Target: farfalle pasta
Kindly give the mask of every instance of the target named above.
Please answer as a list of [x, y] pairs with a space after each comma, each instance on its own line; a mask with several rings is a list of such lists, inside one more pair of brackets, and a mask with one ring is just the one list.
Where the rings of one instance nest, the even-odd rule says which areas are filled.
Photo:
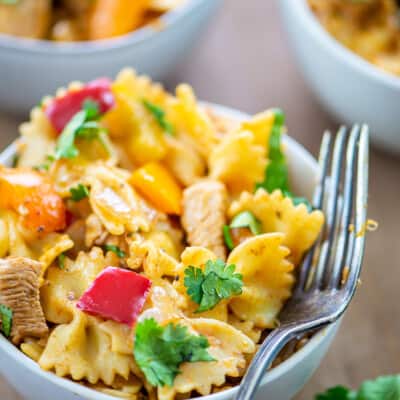
[[[284, 116], [279, 109], [271, 109], [242, 122], [221, 118], [211, 110], [198, 103], [190, 85], [179, 85], [174, 96], [161, 86], [131, 70], [123, 70], [113, 82], [103, 77], [87, 84], [75, 83], [58, 91], [55, 97], [47, 97], [32, 111], [30, 121], [22, 125], [16, 166], [0, 168], [0, 256], [3, 267], [0, 278], [9, 295], [0, 297], [1, 332], [44, 369], [117, 398], [172, 400], [210, 394], [232, 387], [244, 373], [262, 338], [279, 323], [280, 310], [291, 295], [296, 279], [296, 268], [307, 251], [318, 238], [324, 222], [324, 215], [290, 191], [287, 164], [280, 137], [284, 131]], [[22, 293], [27, 286], [33, 288], [23, 307], [17, 307], [12, 292]], [[36, 274], [29, 273], [32, 264]], [[19, 326], [26, 319], [30, 324]]]

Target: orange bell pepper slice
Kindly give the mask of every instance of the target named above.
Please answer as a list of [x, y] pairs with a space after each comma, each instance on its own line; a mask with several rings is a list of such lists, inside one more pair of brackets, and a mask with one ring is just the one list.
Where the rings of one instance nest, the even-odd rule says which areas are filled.
[[63, 200], [56, 192], [51, 184], [44, 175], [26, 168], [11, 169], [11, 168], [0, 167], [0, 208], [14, 210], [22, 216], [25, 227], [38, 233], [48, 233], [64, 229], [66, 224], [66, 209]]
[[178, 183], [168, 170], [161, 163], [151, 162], [134, 171], [130, 179], [132, 186], [157, 209], [167, 214], [171, 214], [180, 215], [182, 211], [182, 190]]
[[109, 38], [125, 34], [133, 30], [139, 26], [143, 19], [144, 14], [146, 10], [148, 1], [146, 0], [96, 0], [89, 16], [89, 23], [88, 32], [90, 40], [96, 40]]

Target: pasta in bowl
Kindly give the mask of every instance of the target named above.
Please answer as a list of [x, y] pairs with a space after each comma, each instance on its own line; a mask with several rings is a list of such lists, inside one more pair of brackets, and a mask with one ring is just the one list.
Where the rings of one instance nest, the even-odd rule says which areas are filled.
[[[176, 399], [210, 395], [216, 398], [229, 398], [235, 385], [243, 374], [262, 337], [279, 322], [279, 310], [291, 294], [300, 260], [319, 235], [324, 218], [320, 211], [311, 209], [307, 200], [294, 194], [299, 186], [310, 193], [314, 182], [315, 169], [312, 159], [289, 138], [281, 145], [285, 116], [276, 108], [241, 121], [197, 103], [191, 87], [181, 84], [173, 97], [147, 78], [125, 69], [113, 82], [102, 78], [86, 84], [73, 84], [67, 89], [60, 89], [54, 98], [47, 98], [32, 111], [30, 121], [22, 125], [14, 168], [2, 167], [0, 171], [1, 201], [0, 307], [3, 335], [22, 351], [17, 351], [2, 338], [0, 344], [3, 354], [0, 371], [30, 399], [39, 399], [42, 392], [20, 387], [5, 363], [30, 370], [29, 379], [44, 381], [51, 392], [63, 399], [72, 399], [74, 392], [85, 398]], [[276, 382], [269, 387], [276, 399], [292, 396], [316, 367], [334, 333], [335, 326], [313, 338], [302, 350], [286, 349], [280, 360], [291, 357], [267, 375]], [[302, 168], [295, 169], [296, 156], [302, 158]], [[293, 381], [289, 387], [281, 384], [285, 378]]]

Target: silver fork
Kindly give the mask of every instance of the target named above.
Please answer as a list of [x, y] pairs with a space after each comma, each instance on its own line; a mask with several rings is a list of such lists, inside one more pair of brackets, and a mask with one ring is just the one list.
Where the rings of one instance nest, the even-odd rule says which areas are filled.
[[322, 140], [319, 159], [320, 171], [320, 181], [314, 193], [314, 207], [323, 210], [326, 218], [325, 227], [319, 239], [306, 256], [301, 266], [296, 286], [292, 296], [286, 304], [279, 316], [280, 326], [269, 334], [254, 357], [240, 385], [236, 400], [251, 400], [265, 372], [281, 350], [290, 340], [335, 321], [342, 315], [348, 306], [355, 292], [359, 278], [365, 245], [365, 231], [367, 220], [369, 135], [369, 127], [355, 125], [348, 136], [346, 127], [340, 127], [333, 144], [331, 133], [326, 132]]

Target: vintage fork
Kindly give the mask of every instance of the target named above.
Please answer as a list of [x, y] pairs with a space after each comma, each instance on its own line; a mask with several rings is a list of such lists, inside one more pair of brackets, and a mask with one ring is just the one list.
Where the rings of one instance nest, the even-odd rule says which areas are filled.
[[348, 306], [355, 292], [359, 278], [364, 250], [367, 218], [368, 170], [369, 142], [369, 128], [365, 125], [361, 126], [355, 125], [348, 136], [346, 127], [340, 127], [333, 144], [331, 133], [326, 132], [322, 140], [319, 159], [320, 171], [320, 180], [314, 194], [314, 207], [323, 210], [326, 218], [325, 227], [319, 239], [306, 256], [300, 268], [297, 284], [292, 296], [279, 315], [280, 325], [265, 340], [253, 359], [240, 385], [236, 400], [251, 400], [266, 370], [284, 346], [291, 340], [313, 330], [324, 326], [337, 320]]

